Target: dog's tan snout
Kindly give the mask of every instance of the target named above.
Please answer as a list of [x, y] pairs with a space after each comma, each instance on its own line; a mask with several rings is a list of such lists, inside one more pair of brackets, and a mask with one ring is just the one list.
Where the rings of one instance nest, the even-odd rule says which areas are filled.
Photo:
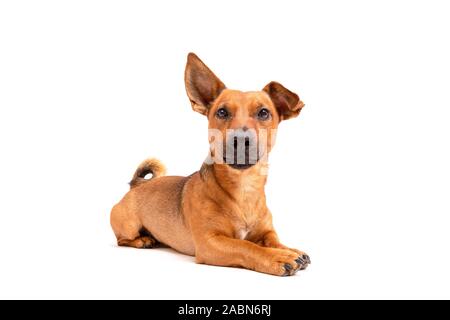
[[259, 159], [258, 150], [258, 143], [257, 134], [256, 130], [243, 127], [243, 128], [232, 130], [227, 130], [225, 157], [225, 161], [229, 164], [248, 165], [252, 165], [256, 163]]

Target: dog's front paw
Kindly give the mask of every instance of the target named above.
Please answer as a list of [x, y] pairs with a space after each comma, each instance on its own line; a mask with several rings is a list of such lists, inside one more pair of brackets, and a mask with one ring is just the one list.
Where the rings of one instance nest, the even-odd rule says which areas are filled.
[[271, 269], [270, 273], [281, 276], [290, 276], [295, 274], [299, 270], [303, 270], [307, 267], [310, 262], [310, 258], [307, 254], [303, 253], [299, 255], [297, 252], [287, 249], [278, 249], [274, 255], [271, 258]]
[[304, 252], [300, 250], [294, 248], [290, 248], [285, 246], [281, 244], [279, 244], [278, 248], [281, 249], [288, 250], [296, 253], [298, 257], [296, 260], [296, 261], [299, 266], [299, 270], [303, 270], [307, 268], [307, 267], [311, 262], [310, 257]]
[[289, 248], [287, 249], [293, 251], [298, 254], [298, 258], [296, 260], [299, 266], [299, 270], [303, 270], [306, 269], [311, 262], [309, 255], [308, 255], [304, 252], [297, 249], [291, 248]]
[[310, 258], [307, 254], [300, 251], [301, 252], [299, 256], [296, 260], [296, 261], [298, 265], [299, 270], [303, 270], [306, 269], [311, 262]]

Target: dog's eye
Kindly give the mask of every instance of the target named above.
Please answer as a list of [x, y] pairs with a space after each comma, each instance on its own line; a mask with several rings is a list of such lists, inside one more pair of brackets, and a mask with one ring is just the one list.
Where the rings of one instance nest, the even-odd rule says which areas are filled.
[[263, 109], [260, 109], [257, 115], [258, 119], [261, 120], [269, 120], [271, 116], [271, 114], [269, 110], [265, 108], [261, 108]]
[[216, 117], [220, 119], [225, 119], [229, 118], [230, 115], [227, 109], [222, 107], [223, 108], [219, 108], [216, 112]]

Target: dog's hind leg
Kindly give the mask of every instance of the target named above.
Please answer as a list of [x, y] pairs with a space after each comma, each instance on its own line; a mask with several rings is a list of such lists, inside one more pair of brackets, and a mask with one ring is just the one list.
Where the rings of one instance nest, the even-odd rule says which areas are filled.
[[157, 244], [157, 240], [146, 230], [142, 227], [140, 231], [139, 230], [139, 235], [133, 239], [122, 238], [118, 238], [118, 245], [121, 246], [125, 246], [139, 248], [152, 248]]
[[156, 239], [143, 227], [136, 215], [132, 213], [128, 210], [120, 206], [120, 204], [115, 206], [112, 210], [111, 215], [111, 225], [116, 236], [118, 245], [139, 248], [150, 248], [154, 247], [157, 243]]

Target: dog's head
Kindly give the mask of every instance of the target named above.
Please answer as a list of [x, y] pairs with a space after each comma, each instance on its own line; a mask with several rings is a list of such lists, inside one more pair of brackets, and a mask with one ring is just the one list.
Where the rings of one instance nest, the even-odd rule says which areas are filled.
[[189, 53], [185, 73], [185, 83], [187, 94], [192, 105], [193, 110], [207, 116], [209, 121], [209, 136], [212, 156], [215, 163], [226, 163], [232, 168], [241, 170], [249, 168], [268, 155], [275, 143], [276, 129], [281, 121], [298, 116], [304, 104], [297, 95], [276, 82], [270, 82], [261, 91], [245, 92], [227, 89], [223, 82], [194, 54]]

